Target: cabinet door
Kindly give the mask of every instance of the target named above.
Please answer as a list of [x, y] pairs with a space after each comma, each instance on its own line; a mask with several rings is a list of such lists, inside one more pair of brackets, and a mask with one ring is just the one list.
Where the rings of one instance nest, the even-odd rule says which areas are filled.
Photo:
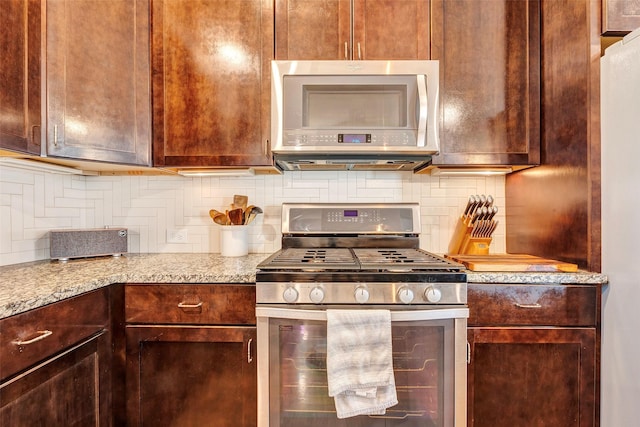
[[159, 166], [249, 166], [272, 164], [268, 146], [270, 122], [270, 61], [273, 57], [273, 3], [265, 0], [158, 0], [153, 2], [152, 22], [154, 165]]
[[182, 427], [212, 425], [219, 427], [244, 427], [255, 426], [257, 422], [257, 397], [256, 363], [253, 354], [255, 347], [255, 327], [173, 326], [144, 326], [136, 325], [126, 327], [127, 353], [127, 412], [128, 426], [178, 426]]
[[57, 427], [110, 425], [110, 416], [108, 371], [103, 362], [108, 359], [104, 352], [110, 348], [104, 334], [100, 334], [56, 356], [49, 359], [20, 375], [0, 385], [0, 425], [16, 427], [46, 426]]
[[596, 328], [468, 328], [468, 339], [471, 346], [471, 362], [468, 369], [468, 427], [510, 427], [514, 426], [559, 427], [584, 427], [597, 425], [596, 404], [599, 393], [596, 383]]
[[432, 59], [440, 60], [440, 154], [432, 159], [435, 165], [459, 164], [480, 165], [525, 165], [538, 164], [540, 160], [539, 114], [540, 106], [540, 62], [539, 58], [540, 32], [540, 6], [537, 0], [517, 1], [503, 0], [487, 1], [465, 0], [432, 0]]
[[362, 59], [377, 60], [400, 59], [429, 59], [429, 0], [330, 0], [326, 1], [308, 0], [276, 0], [276, 59], [307, 60]]
[[350, 59], [351, 51], [351, 21], [350, 0], [275, 0], [275, 35], [276, 39], [275, 52], [276, 59], [283, 60], [291, 59], [300, 60], [331, 60]]
[[150, 164], [151, 135], [150, 130], [149, 53], [149, 8], [147, 0], [120, 0], [102, 1], [80, 0], [49, 0], [47, 7], [47, 155], [80, 159], [144, 165]]
[[402, 60], [429, 59], [430, 42], [429, 38], [430, 32], [429, 0], [353, 0], [353, 59], [382, 60]]
[[2, 55], [0, 62], [0, 119], [0, 147], [28, 153], [40, 154], [41, 119], [40, 114], [41, 65], [40, 61], [41, 27], [41, 9], [40, 0], [2, 0], [0, 4], [0, 51]]

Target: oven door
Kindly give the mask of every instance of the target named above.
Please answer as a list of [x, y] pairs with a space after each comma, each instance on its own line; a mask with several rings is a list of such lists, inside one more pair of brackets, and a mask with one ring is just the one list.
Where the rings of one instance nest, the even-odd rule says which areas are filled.
[[258, 306], [257, 312], [258, 368], [258, 427], [351, 427], [414, 426], [461, 427], [466, 425], [466, 374], [467, 352], [466, 329], [468, 308], [433, 308], [422, 310], [400, 310], [396, 307], [391, 308], [393, 361], [396, 389], [399, 403], [380, 416], [360, 416], [343, 419], [337, 419], [333, 398], [328, 395], [326, 368], [326, 311], [315, 309], [298, 309]]

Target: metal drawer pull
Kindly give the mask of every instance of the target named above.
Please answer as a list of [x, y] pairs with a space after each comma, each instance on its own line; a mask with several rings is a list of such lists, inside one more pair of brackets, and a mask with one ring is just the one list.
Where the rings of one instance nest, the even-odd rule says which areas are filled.
[[27, 340], [23, 340], [17, 339], [13, 341], [12, 340], [12, 344], [20, 346], [28, 345], [40, 341], [53, 334], [53, 332], [49, 330], [40, 330], [42, 331], [37, 331], [37, 336], [31, 339]]
[[516, 306], [520, 308], [531, 309], [537, 309], [542, 307], [541, 305], [537, 303], [531, 304], [525, 304], [515, 303], [515, 307]]
[[350, 59], [348, 57], [348, 44], [346, 41], [344, 44], [344, 48], [345, 60], [346, 60]]
[[203, 303], [204, 302], [200, 302], [196, 304], [192, 304], [183, 302], [180, 302], [178, 305], [179, 308], [182, 308], [193, 309], [202, 307]]
[[252, 353], [251, 349], [251, 345], [253, 340], [251, 337], [248, 341], [247, 346], [247, 362], [250, 363], [253, 361]]

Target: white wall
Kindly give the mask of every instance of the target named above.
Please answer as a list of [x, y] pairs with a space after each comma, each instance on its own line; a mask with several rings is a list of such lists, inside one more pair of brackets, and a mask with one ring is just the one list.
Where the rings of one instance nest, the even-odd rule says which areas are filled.
[[[27, 171], [0, 164], [0, 266], [49, 258], [48, 229], [109, 227], [122, 226], [129, 228], [129, 253], [161, 252], [219, 252], [219, 227], [212, 222], [208, 214], [209, 209], [226, 209], [231, 202], [233, 194], [247, 194], [250, 203], [263, 208], [264, 214], [258, 216], [250, 229], [250, 253], [271, 253], [280, 248], [280, 207], [283, 202], [420, 202], [422, 223], [421, 248], [437, 253], [445, 253], [456, 220], [471, 194], [492, 194], [500, 211], [496, 217], [500, 222], [490, 250], [497, 254], [505, 251], [504, 213], [504, 177], [435, 177], [404, 172], [299, 172], [251, 177], [195, 178], [156, 176], [76, 176]], [[184, 229], [188, 235], [187, 244], [166, 243], [167, 230]]]

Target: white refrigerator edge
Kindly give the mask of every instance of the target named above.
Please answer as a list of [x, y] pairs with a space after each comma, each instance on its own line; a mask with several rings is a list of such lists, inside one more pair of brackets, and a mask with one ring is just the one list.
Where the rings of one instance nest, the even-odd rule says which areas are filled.
[[601, 427], [640, 426], [640, 179], [640, 28], [608, 48], [601, 60], [601, 97], [602, 249], [602, 272], [610, 278], [603, 295], [601, 387]]

